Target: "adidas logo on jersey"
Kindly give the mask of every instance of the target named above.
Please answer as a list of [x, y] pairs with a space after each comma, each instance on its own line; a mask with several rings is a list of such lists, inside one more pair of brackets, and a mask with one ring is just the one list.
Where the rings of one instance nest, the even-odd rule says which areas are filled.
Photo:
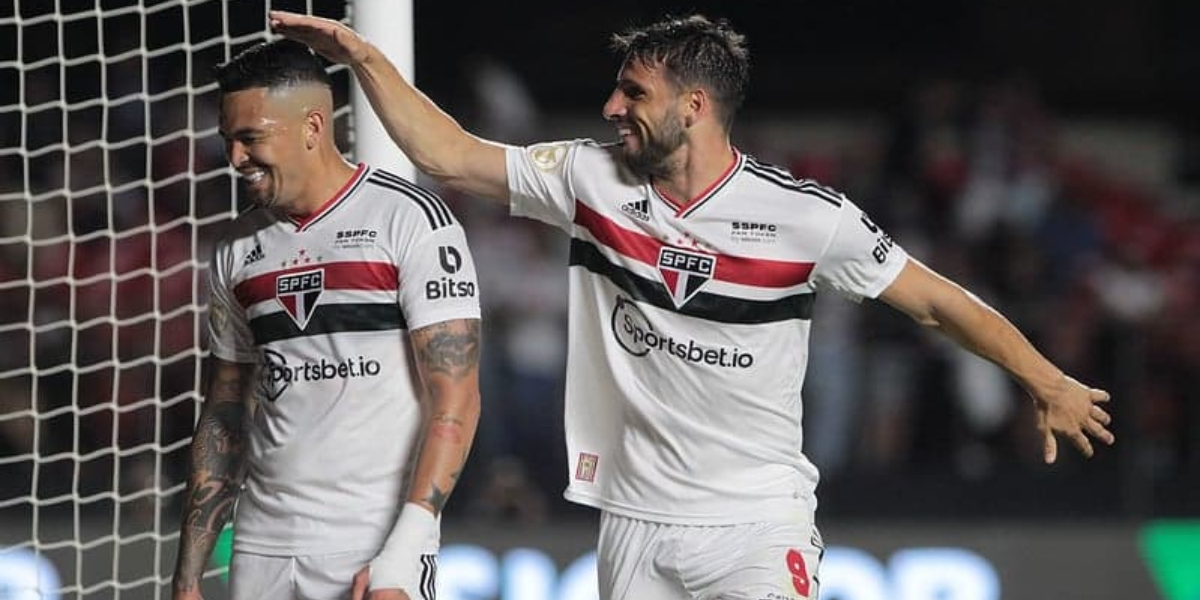
[[256, 243], [255, 247], [250, 252], [245, 255], [242, 265], [244, 267], [261, 260], [265, 258], [265, 254], [260, 244]]
[[649, 199], [642, 199], [621, 205], [620, 210], [625, 213], [639, 220], [648, 222], [650, 220], [649, 211]]

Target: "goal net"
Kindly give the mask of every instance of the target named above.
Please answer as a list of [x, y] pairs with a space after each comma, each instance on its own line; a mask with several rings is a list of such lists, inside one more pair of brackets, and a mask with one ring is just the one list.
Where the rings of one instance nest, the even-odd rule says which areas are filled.
[[[217, 95], [210, 69], [266, 35], [266, 10], [275, 8], [348, 19], [346, 2], [309, 0], [18, 0], [0, 4], [0, 600], [169, 597], [191, 432], [198, 413], [205, 327], [206, 264], [211, 243], [237, 210], [236, 184], [227, 170], [217, 126]], [[338, 130], [345, 139], [350, 131], [349, 72], [335, 70]], [[205, 591], [210, 600], [222, 595], [215, 564]]]

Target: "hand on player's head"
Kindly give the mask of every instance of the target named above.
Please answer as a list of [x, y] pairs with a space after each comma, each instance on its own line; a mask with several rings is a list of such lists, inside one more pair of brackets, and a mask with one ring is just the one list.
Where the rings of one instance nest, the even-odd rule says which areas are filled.
[[370, 45], [364, 38], [342, 23], [329, 19], [281, 11], [269, 11], [269, 25], [273, 31], [288, 38], [304, 43], [323, 56], [336, 63], [353, 64], [364, 62], [369, 55]]

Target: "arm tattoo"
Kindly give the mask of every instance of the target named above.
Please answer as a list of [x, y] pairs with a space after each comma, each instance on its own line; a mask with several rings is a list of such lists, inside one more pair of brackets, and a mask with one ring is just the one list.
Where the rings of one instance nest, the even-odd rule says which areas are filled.
[[[432, 485], [432, 490], [430, 494], [424, 498], [424, 501], [434, 508], [434, 514], [440, 514], [450, 494], [451, 489], [440, 489], [436, 483]], [[451, 474], [452, 481], [450, 487], [452, 488], [457, 481], [461, 473], [461, 469]]]
[[242, 396], [252, 370], [250, 366], [215, 363], [213, 378], [191, 445], [191, 472], [181, 533], [174, 583], [178, 589], [189, 590], [197, 587], [217, 536], [230, 516], [239, 491], [244, 460], [246, 407]]
[[430, 504], [434, 509], [434, 515], [439, 514], [442, 510], [449, 496], [449, 491], [440, 489], [435, 483], [432, 487], [432, 491], [424, 500]]
[[480, 324], [476, 319], [441, 322], [412, 332], [413, 344], [418, 360], [428, 373], [443, 373], [455, 379], [461, 378], [478, 365], [480, 340]]

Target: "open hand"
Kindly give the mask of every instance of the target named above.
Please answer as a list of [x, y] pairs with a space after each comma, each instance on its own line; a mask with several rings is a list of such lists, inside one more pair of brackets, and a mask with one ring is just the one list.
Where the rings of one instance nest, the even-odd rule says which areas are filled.
[[1044, 458], [1046, 463], [1054, 463], [1057, 457], [1057, 444], [1056, 435], [1061, 435], [1069, 439], [1085, 457], [1090, 458], [1094, 453], [1091, 437], [1109, 446], [1115, 442], [1115, 436], [1106, 428], [1112, 421], [1111, 417], [1100, 405], [1109, 402], [1110, 396], [1106, 391], [1086, 386], [1072, 378], [1063, 375], [1063, 380], [1059, 386], [1048, 394], [1034, 397], [1038, 420], [1037, 426], [1044, 439]]
[[268, 14], [270, 27], [277, 33], [286, 37], [303, 43], [333, 62], [353, 65], [365, 62], [370, 54], [370, 43], [356, 32], [340, 22], [329, 19], [281, 11], [271, 10]]

